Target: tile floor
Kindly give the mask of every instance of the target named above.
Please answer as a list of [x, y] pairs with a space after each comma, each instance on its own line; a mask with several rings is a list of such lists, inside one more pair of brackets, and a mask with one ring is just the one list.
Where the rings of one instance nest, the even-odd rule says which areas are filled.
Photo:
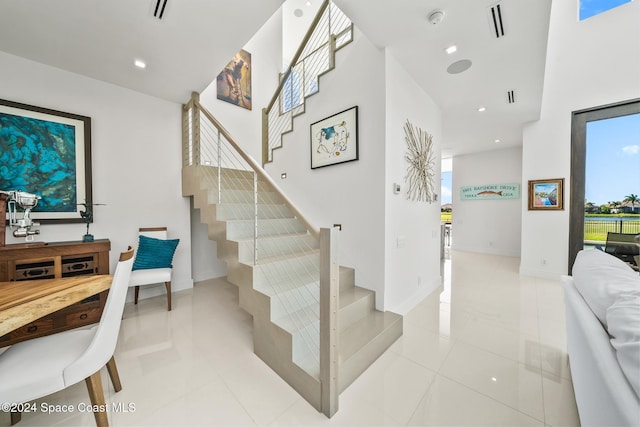
[[[225, 426], [302, 426], [501, 425], [505, 426], [538, 425], [579, 425], [566, 354], [563, 299], [560, 282], [518, 276], [518, 258], [473, 254], [453, 251], [443, 266], [445, 273], [443, 286], [409, 312], [404, 319], [404, 335], [341, 395], [338, 412], [330, 421], [317, 412], [259, 359], [253, 354], [251, 317], [237, 306], [237, 288], [221, 279], [200, 283], [191, 290], [173, 294], [173, 312], [167, 313], [164, 296], [142, 300], [137, 307], [128, 303], [125, 310], [116, 357], [124, 389], [116, 395], [104, 371], [103, 380], [107, 401], [122, 406], [108, 415], [112, 426], [208, 425]], [[92, 413], [41, 413], [42, 404], [53, 405], [70, 404], [77, 409], [89, 401], [84, 382], [37, 401], [38, 412], [24, 414], [19, 426], [59, 426], [94, 425]], [[9, 425], [9, 415], [0, 411], [0, 425]]]

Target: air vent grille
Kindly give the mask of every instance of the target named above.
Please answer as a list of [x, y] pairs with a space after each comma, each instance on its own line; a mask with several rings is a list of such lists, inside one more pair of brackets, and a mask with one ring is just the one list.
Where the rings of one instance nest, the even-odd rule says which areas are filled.
[[156, 18], [160, 20], [163, 18], [165, 10], [167, 3], [168, 0], [155, 0], [155, 5], [153, 15]]
[[489, 12], [490, 22], [492, 26], [492, 34], [494, 34], [496, 38], [500, 38], [505, 35], [504, 26], [503, 14], [503, 10], [500, 3], [497, 3], [489, 8]]
[[511, 90], [507, 92], [507, 95], [509, 104], [511, 104], [515, 103], [515, 94], [514, 90]]

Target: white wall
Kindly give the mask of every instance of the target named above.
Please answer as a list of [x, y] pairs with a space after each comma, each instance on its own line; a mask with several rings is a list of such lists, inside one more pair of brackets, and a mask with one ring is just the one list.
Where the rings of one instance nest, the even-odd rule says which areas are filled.
[[[321, 77], [319, 93], [307, 98], [306, 113], [294, 119], [294, 131], [284, 136], [283, 148], [274, 152], [274, 161], [265, 167], [285, 192], [316, 227], [331, 227], [335, 222], [343, 225], [343, 231], [339, 233], [340, 265], [356, 268], [356, 283], [360, 286], [377, 291], [377, 307], [383, 308], [385, 270], [384, 249], [385, 176], [384, 151], [385, 137], [384, 54], [369, 42], [356, 27], [353, 42], [336, 53], [336, 69]], [[358, 138], [359, 142], [359, 160], [342, 164], [311, 170], [309, 130], [310, 124], [356, 105], [359, 106]], [[279, 175], [287, 172], [287, 180], [281, 180]]]
[[521, 248], [521, 232], [522, 198], [526, 198], [526, 187], [520, 189], [521, 198], [517, 199], [491, 200], [460, 200], [460, 187], [464, 186], [498, 184], [520, 183], [522, 172], [522, 149], [518, 147], [453, 157], [453, 217], [452, 222], [453, 230], [452, 248], [458, 250], [512, 256], [519, 256]]
[[[440, 200], [430, 203], [407, 200], [406, 193], [408, 186], [405, 180], [408, 164], [405, 158], [407, 151], [404, 128], [407, 119], [415, 127], [420, 128], [433, 136], [435, 169], [434, 182], [434, 191], [440, 193], [440, 150], [442, 138], [442, 122], [441, 111], [435, 103], [415, 82], [402, 67], [394, 57], [386, 52], [385, 59], [385, 69], [386, 141], [384, 145], [385, 159], [385, 180], [383, 187], [385, 202], [385, 293], [384, 302], [385, 308], [404, 313], [441, 284], [440, 267]], [[393, 183], [401, 184], [402, 194], [397, 195], [393, 193]]]
[[250, 155], [260, 163], [262, 158], [262, 109], [267, 106], [278, 84], [278, 77], [281, 70], [280, 64], [282, 49], [282, 15], [280, 9], [270, 18], [243, 48], [251, 54], [252, 68], [252, 111], [233, 104], [217, 99], [216, 79], [201, 93], [201, 104], [217, 118], [243, 148]]
[[[261, 164], [262, 153], [262, 108], [266, 107], [277, 86], [282, 48], [282, 16], [281, 11], [277, 11], [243, 48], [252, 55], [252, 110], [248, 110], [232, 104], [217, 99], [215, 79], [200, 95], [200, 100], [203, 106], [213, 114], [231, 134], [239, 145]], [[216, 242], [209, 240], [206, 226], [200, 222], [200, 212], [196, 209], [191, 214], [192, 222], [193, 274], [194, 280], [199, 281], [210, 278], [226, 276], [226, 262], [217, 259], [217, 246]]]
[[[281, 71], [286, 70], [289, 66], [304, 37], [311, 25], [319, 9], [323, 2], [322, 0], [286, 0], [282, 6], [282, 15], [283, 19], [282, 32], [283, 36], [282, 41], [282, 66]], [[303, 12], [303, 16], [296, 16], [294, 12], [298, 9]]]
[[[0, 98], [32, 105], [92, 117], [93, 201], [107, 205], [94, 208], [95, 218], [90, 230], [96, 239], [107, 238], [111, 240], [111, 271], [115, 268], [119, 253], [131, 245], [137, 244], [137, 228], [143, 226], [168, 226], [170, 238], [181, 238], [174, 259], [173, 290], [179, 290], [192, 287], [189, 200], [181, 196], [181, 106], [133, 91], [0, 52]], [[80, 240], [85, 232], [85, 224], [64, 224], [60, 225], [42, 225], [37, 241], [59, 241]], [[164, 292], [164, 286], [141, 292], [141, 297]], [[9, 235], [7, 244], [22, 242]], [[37, 193], [39, 189], [27, 189]]]
[[[527, 126], [523, 133], [523, 162], [522, 183], [535, 179], [556, 178], [565, 178], [565, 205], [570, 199], [570, 140], [571, 112], [578, 110], [640, 97], [640, 1], [634, 1], [578, 23], [575, 1], [554, 1], [552, 5], [541, 114], [540, 120]], [[522, 199], [522, 247], [520, 273], [527, 275], [556, 278], [567, 273], [568, 256], [569, 210], [557, 211], [528, 211], [526, 197]]]

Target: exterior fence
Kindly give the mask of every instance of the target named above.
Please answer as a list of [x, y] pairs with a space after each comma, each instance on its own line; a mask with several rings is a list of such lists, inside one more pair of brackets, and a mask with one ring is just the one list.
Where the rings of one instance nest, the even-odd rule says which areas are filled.
[[602, 235], [602, 240], [606, 240], [606, 236], [608, 232], [623, 233], [629, 234], [640, 233], [640, 220], [599, 220], [585, 219], [584, 224], [585, 235]]

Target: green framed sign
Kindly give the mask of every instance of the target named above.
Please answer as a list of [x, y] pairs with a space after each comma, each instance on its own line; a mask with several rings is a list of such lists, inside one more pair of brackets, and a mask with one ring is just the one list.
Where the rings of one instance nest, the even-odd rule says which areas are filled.
[[495, 184], [487, 185], [465, 186], [460, 187], [460, 200], [486, 200], [509, 199], [518, 199], [520, 196], [520, 183], [509, 183], [507, 184]]

